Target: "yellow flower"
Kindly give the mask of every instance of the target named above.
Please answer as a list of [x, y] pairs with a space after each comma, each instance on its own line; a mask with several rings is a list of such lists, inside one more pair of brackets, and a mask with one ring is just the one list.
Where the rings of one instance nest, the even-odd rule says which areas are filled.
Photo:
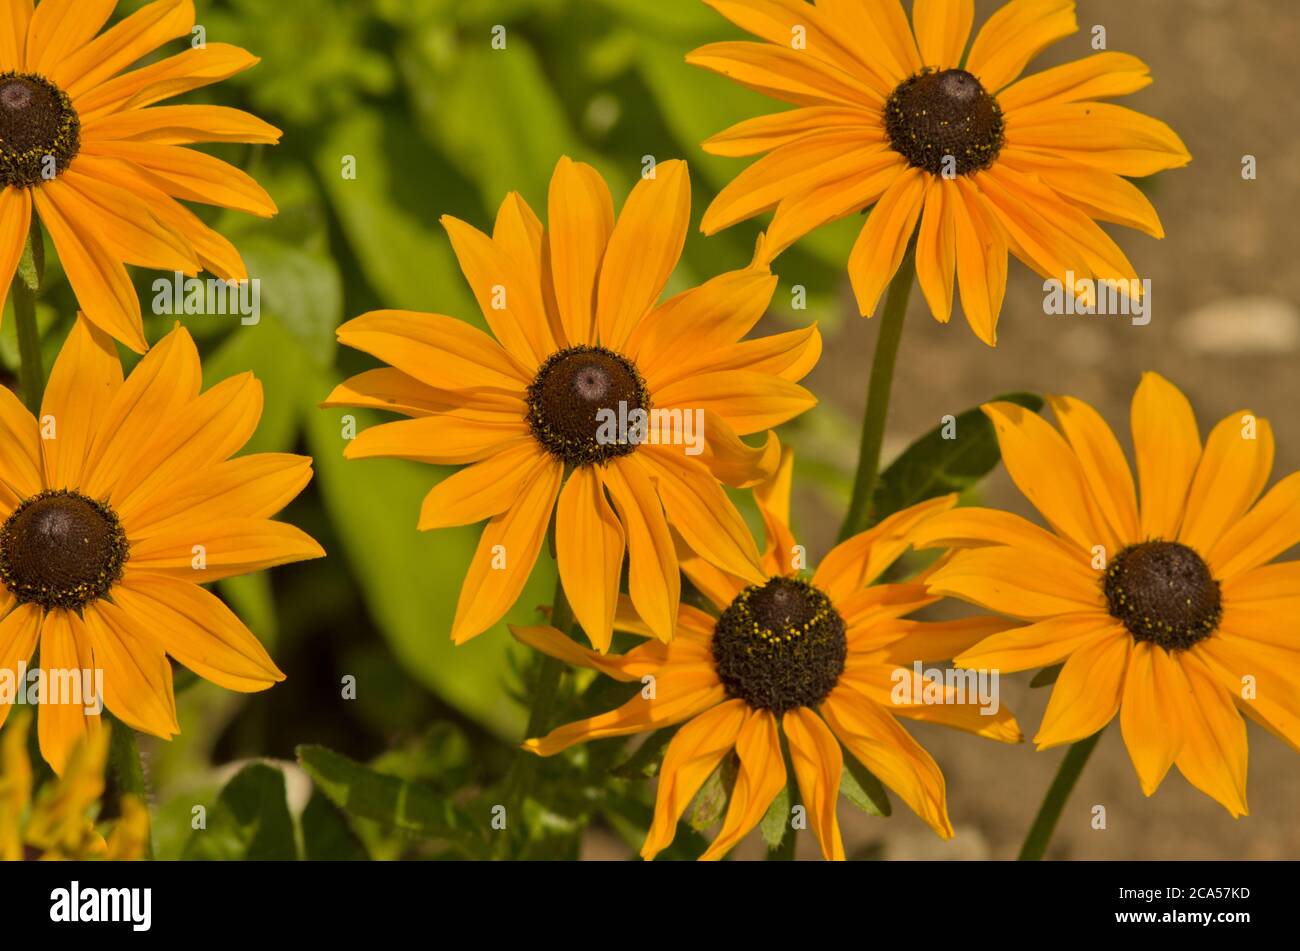
[[274, 202], [249, 175], [218, 159], [182, 146], [210, 142], [276, 143], [280, 131], [241, 110], [211, 105], [147, 107], [176, 95], [224, 79], [259, 62], [250, 53], [227, 44], [211, 43], [127, 72], [122, 72], [175, 37], [190, 36], [196, 15], [191, 0], [156, 0], [99, 35], [117, 5], [116, 0], [44, 0], [33, 10], [32, 0], [0, 0], [0, 275], [0, 289], [13, 279], [34, 213], [47, 229], [84, 314], [96, 327], [140, 353], [146, 350], [141, 309], [125, 264], [193, 274], [205, 268], [224, 280], [245, 280], [248, 275], [237, 249], [176, 199], [230, 208], [268, 217], [276, 213]]
[[767, 43], [721, 42], [695, 50], [687, 60], [799, 108], [740, 123], [703, 144], [713, 154], [738, 157], [767, 153], [723, 189], [706, 213], [701, 227], [709, 234], [775, 207], [764, 254], [770, 259], [816, 227], [875, 205], [850, 254], [848, 269], [861, 313], [871, 315], [917, 232], [916, 274], [935, 319], [950, 320], [955, 275], [967, 320], [980, 339], [993, 346], [1006, 282], [1008, 250], [1041, 275], [1071, 287], [1067, 280], [1136, 281], [1134, 269], [1118, 246], [1093, 220], [1116, 222], [1163, 238], [1159, 217], [1145, 196], [1122, 176], [1139, 177], [1184, 165], [1191, 159], [1179, 137], [1163, 123], [1125, 108], [1097, 101], [1138, 91], [1151, 82], [1145, 63], [1124, 53], [1104, 52], [1019, 80], [1028, 62], [1049, 44], [1077, 31], [1074, 0], [1011, 0], [989, 19], [966, 52], [974, 15], [973, 0], [915, 0], [911, 27], [898, 0], [819, 0], [815, 7], [801, 0], [704, 0], [722, 14]]
[[[792, 456], [787, 450], [776, 476], [756, 489], [767, 535], [762, 581], [736, 577], [691, 556], [681, 560], [682, 570], [721, 614], [717, 617], [685, 604], [679, 607], [677, 636], [670, 645], [651, 640], [620, 656], [587, 651], [551, 627], [513, 627], [516, 638], [554, 657], [647, 687], [619, 709], [558, 728], [544, 738], [527, 740], [524, 748], [547, 757], [580, 742], [659, 729], [685, 722], [668, 745], [660, 773], [655, 816], [641, 854], [649, 860], [671, 843], [679, 817], [708, 777], [734, 749], [740, 762], [726, 819], [704, 858], [720, 858], [756, 826], [787, 781], [781, 740], [784, 736], [810, 823], [828, 860], [845, 857], [836, 816], [844, 747], [898, 795], [943, 838], [952, 837], [943, 775], [934, 760], [896, 721], [895, 716], [939, 723], [1005, 742], [1021, 741], [1015, 719], [1002, 708], [986, 716], [946, 685], [940, 702], [924, 702], [924, 681], [912, 668], [913, 662], [946, 659], [1010, 623], [992, 616], [945, 622], [918, 622], [904, 616], [936, 601], [922, 583], [872, 584], [910, 545], [915, 529], [955, 504], [955, 495], [925, 502], [891, 516], [831, 550], [810, 579], [800, 577], [803, 555], [788, 527]], [[615, 622], [617, 629], [648, 638], [651, 633], [625, 598]]]
[[123, 796], [121, 817], [112, 824], [107, 840], [97, 831], [92, 817], [104, 790], [104, 776], [109, 746], [109, 729], [96, 730], [79, 741], [70, 754], [64, 776], [44, 786], [32, 802], [32, 770], [26, 747], [31, 715], [26, 711], [17, 716], [0, 739], [0, 860], [11, 861], [29, 858], [83, 860], [87, 859], [134, 860], [145, 858], [148, 848], [150, 823], [147, 808], [136, 795]]
[[1007, 403], [987, 404], [1010, 476], [1053, 529], [1049, 532], [1015, 515], [984, 509], [957, 509], [922, 526], [916, 544], [964, 547], [929, 581], [931, 588], [1032, 623], [985, 640], [955, 659], [960, 666], [1016, 671], [1064, 663], [1035, 741], [1043, 748], [1074, 742], [1098, 732], [1119, 713], [1121, 732], [1145, 794], [1151, 796], [1174, 763], [1188, 780], [1235, 815], [1246, 814], [1247, 738], [1238, 708], [1300, 750], [1300, 640], [1294, 628], [1300, 598], [1300, 562], [1266, 563], [1300, 541], [1300, 473], [1285, 478], [1260, 498], [1273, 464], [1274, 442], [1270, 424], [1246, 410], [1229, 415], [1212, 430], [1203, 448], [1189, 402], [1171, 383], [1152, 372], [1144, 376], [1131, 407], [1141, 506], [1126, 459], [1114, 434], [1094, 409], [1073, 397], [1050, 398], [1061, 432], [1031, 412]]
[[[551, 178], [548, 229], [514, 192], [502, 204], [491, 237], [452, 217], [441, 219], [494, 337], [450, 316], [394, 311], [368, 313], [339, 328], [340, 341], [392, 365], [351, 378], [332, 392], [325, 406], [369, 406], [415, 417], [363, 431], [346, 449], [347, 458], [392, 457], [463, 467], [426, 496], [418, 523], [421, 530], [488, 521], [461, 591], [451, 636], [460, 644], [494, 625], [514, 603], [534, 566], [554, 512], [556, 558], [565, 593], [592, 644], [603, 651], [609, 646], [624, 554], [628, 554], [630, 596], [657, 638], [671, 639], [681, 583], [670, 526], [701, 556], [739, 576], [759, 579], [758, 549], [717, 480], [743, 488], [771, 475], [780, 451], [772, 433], [761, 448], [749, 447], [738, 438], [777, 426], [816, 404], [798, 383], [820, 356], [821, 340], [815, 327], [742, 341], [768, 306], [778, 280], [764, 266], [732, 271], [657, 303], [682, 251], [690, 219], [690, 183], [684, 162], [665, 161], [633, 188], [616, 222], [610, 190], [595, 169], [562, 157]], [[638, 439], [631, 418], [645, 412], [650, 423]], [[611, 424], [627, 417], [626, 433]]]
[[[200, 394], [201, 367], [189, 333], [178, 327], [147, 354], [125, 380], [113, 342], [82, 318], [77, 320], [53, 368], [38, 422], [9, 390], [0, 387], [0, 674], [12, 679], [38, 648], [47, 694], [39, 709], [38, 732], [41, 754], [62, 775], [77, 741], [102, 729], [91, 691], [127, 726], [165, 738], [178, 733], [169, 657], [206, 679], [237, 692], [262, 690], [284, 678], [260, 643], [224, 603], [200, 584], [322, 554], [320, 547], [299, 529], [270, 519], [311, 480], [310, 458], [271, 453], [230, 458], [253, 434], [262, 413], [262, 386], [248, 373], [222, 381]], [[0, 704], [0, 724], [10, 711], [10, 700]], [[92, 685], [102, 671], [102, 694]]]

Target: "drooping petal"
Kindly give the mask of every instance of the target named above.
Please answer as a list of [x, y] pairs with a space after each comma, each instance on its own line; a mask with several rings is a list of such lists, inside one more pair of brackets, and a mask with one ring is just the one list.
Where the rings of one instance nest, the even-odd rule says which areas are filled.
[[734, 747], [739, 733], [749, 714], [749, 707], [741, 700], [733, 698], [702, 713], [681, 728], [669, 743], [661, 766], [653, 820], [640, 853], [643, 859], [650, 861], [673, 841], [678, 821], [692, 799], [723, 759]]
[[639, 616], [658, 639], [667, 643], [673, 637], [680, 599], [680, 579], [678, 561], [665, 513], [654, 485], [645, 469], [631, 460], [618, 458], [606, 469], [604, 480], [626, 534], [629, 567], [628, 592]]
[[595, 466], [586, 466], [573, 470], [560, 494], [556, 511], [556, 536], [557, 564], [564, 591], [576, 618], [595, 648], [603, 652], [609, 650], [623, 560], [626, 548], [623, 528], [606, 498], [602, 477]]
[[831, 729], [847, 749], [943, 838], [950, 838], [955, 834], [947, 813], [945, 780], [942, 773], [930, 754], [905, 731], [888, 712], [859, 693], [839, 685], [822, 705], [821, 711]]
[[1177, 768], [1191, 784], [1217, 801], [1235, 817], [1248, 814], [1246, 791], [1248, 748], [1246, 728], [1228, 693], [1191, 652], [1181, 655], [1180, 664], [1192, 691], [1187, 708], [1186, 737], [1176, 761]]
[[1119, 709], [1124, 690], [1128, 660], [1133, 642], [1126, 630], [1086, 644], [1074, 651], [1066, 661], [1053, 688], [1046, 712], [1034, 741], [1040, 750], [1078, 741], [1094, 734], [1111, 721]]
[[525, 585], [538, 556], [560, 491], [563, 467], [559, 460], [551, 460], [550, 465], [528, 484], [510, 509], [492, 518], [486, 525], [462, 586], [452, 630], [453, 642], [460, 644], [481, 633], [497, 622], [514, 603]]
[[717, 836], [700, 858], [705, 861], [720, 859], [756, 826], [786, 783], [787, 778], [775, 716], [768, 710], [752, 710], [740, 729], [736, 739], [736, 750], [740, 764], [723, 825]]
[[1185, 735], [1184, 711], [1189, 705], [1190, 687], [1179, 664], [1167, 651], [1148, 642], [1138, 642], [1133, 645], [1124, 684], [1120, 713], [1121, 732], [1145, 795], [1150, 796], [1156, 791], [1183, 746]]
[[849, 260], [849, 273], [860, 313], [867, 317], [875, 312], [877, 303], [900, 266], [922, 209], [927, 177], [917, 168], [909, 168], [897, 176], [872, 210], [852, 249]]
[[[84, 622], [73, 613], [63, 609], [57, 609], [47, 613], [41, 623], [40, 640], [40, 664], [46, 675], [47, 688], [53, 691], [49, 671], [59, 672], [59, 681], [66, 683], [69, 674], [78, 675], [83, 671], [96, 669], [89, 633]], [[38, 737], [41, 756], [57, 774], [62, 775], [74, 748], [93, 732], [102, 729], [100, 714], [86, 715], [85, 704], [66, 702], [42, 702], [38, 712]]]

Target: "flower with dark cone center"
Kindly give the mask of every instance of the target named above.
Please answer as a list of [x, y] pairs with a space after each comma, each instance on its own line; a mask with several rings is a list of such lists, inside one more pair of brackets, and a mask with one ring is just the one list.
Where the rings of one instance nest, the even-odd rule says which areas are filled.
[[[577, 346], [557, 352], [544, 362], [527, 392], [528, 422], [534, 436], [545, 449], [572, 468], [605, 462], [612, 458], [629, 454], [636, 448], [636, 442], [611, 421], [628, 420], [636, 409], [648, 413], [650, 400], [645, 384], [634, 364], [619, 354], [601, 347]], [[625, 429], [632, 430], [633, 419]]]
[[827, 596], [806, 581], [776, 576], [764, 584], [747, 587], [731, 603], [717, 621], [711, 646], [716, 670], [729, 695], [743, 700], [753, 708], [769, 710], [779, 715], [796, 707], [816, 707], [832, 691], [844, 669], [847, 650], [845, 623]]
[[1185, 650], [1215, 632], [1223, 615], [1220, 586], [1203, 559], [1192, 549], [1179, 543], [1156, 540], [1127, 547], [1112, 560], [1103, 577], [1103, 587], [1110, 614], [1125, 625], [1136, 641], [1147, 641], [1172, 652]]
[[129, 551], [126, 535], [117, 516], [109, 506], [69, 490], [47, 490], [22, 502], [0, 528], [0, 579], [20, 603], [35, 603], [48, 610], [54, 608], [79, 609], [92, 600], [104, 597], [121, 576]]
[[925, 70], [901, 83], [887, 101], [884, 112], [886, 129], [892, 148], [908, 159], [911, 166], [921, 168], [935, 175], [950, 174], [964, 175], [989, 167], [999, 154], [1004, 142], [1005, 123], [998, 103], [972, 74], [962, 69], [950, 69], [942, 71]]
[[58, 177], [78, 154], [80, 147], [80, 121], [69, 96], [53, 83], [39, 75], [11, 72], [0, 74], [0, 186], [31, 187]]

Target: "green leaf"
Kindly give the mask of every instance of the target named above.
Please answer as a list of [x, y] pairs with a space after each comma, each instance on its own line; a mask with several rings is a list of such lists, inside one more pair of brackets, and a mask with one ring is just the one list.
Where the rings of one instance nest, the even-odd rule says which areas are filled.
[[336, 124], [316, 154], [316, 169], [367, 281], [387, 307], [431, 311], [455, 315], [486, 327], [436, 220], [439, 213], [447, 209], [449, 195], [455, 195], [455, 174], [446, 165], [444, 159], [416, 136], [407, 122], [364, 109]]
[[760, 832], [770, 852], [780, 848], [787, 835], [791, 833], [791, 807], [792, 801], [790, 785], [788, 782], [770, 805], [760, 824]]
[[728, 754], [703, 784], [686, 810], [685, 819], [690, 828], [698, 832], [703, 832], [720, 820], [722, 816], [733, 788], [738, 770], [739, 760], [734, 752]]
[[284, 775], [280, 769], [261, 763], [255, 763], [241, 769], [227, 784], [206, 816], [206, 828], [193, 830], [182, 854], [184, 860], [296, 860], [298, 856], [293, 820], [288, 807]]
[[[996, 467], [1001, 457], [993, 425], [979, 408], [975, 408], [930, 431], [907, 448], [881, 475], [876, 489], [872, 511], [873, 524], [894, 513], [924, 501], [949, 493], [967, 491]], [[1044, 402], [1039, 395], [1028, 393], [1015, 393], [996, 397], [995, 401], [1011, 402], [1036, 412], [1041, 410]]]
[[[342, 284], [337, 265], [327, 254], [288, 246], [278, 242], [255, 237], [241, 239], [240, 249], [245, 257], [251, 279], [258, 280], [261, 291], [260, 307], [263, 314], [274, 314], [285, 331], [295, 338], [318, 366], [327, 367], [332, 364], [337, 346], [334, 329], [343, 321], [343, 301]], [[241, 323], [235, 334], [254, 325]]]
[[1030, 683], [1030, 688], [1036, 688], [1053, 685], [1056, 682], [1064, 665], [1062, 664], [1057, 664], [1042, 669], [1035, 674]]
[[659, 772], [667, 746], [677, 731], [677, 726], [656, 731], [646, 738], [633, 754], [624, 761], [611, 769], [611, 775], [624, 779], [647, 779], [655, 777]]
[[[416, 530], [421, 500], [448, 470], [401, 461], [381, 459], [350, 461], [343, 459], [342, 417], [353, 411], [306, 409], [306, 426], [325, 507], [345, 549], [331, 554], [344, 557], [363, 592], [370, 612], [402, 665], [430, 690], [480, 724], [515, 743], [524, 727], [524, 714], [501, 686], [512, 656], [523, 652], [505, 629], [505, 622], [536, 624], [540, 618], [535, 608], [549, 603], [554, 589], [554, 567], [544, 550], [523, 593], [502, 623], [459, 647], [451, 643], [450, 630], [463, 578], [475, 550], [480, 530], [478, 526], [422, 532]], [[358, 432], [374, 416], [356, 411]], [[316, 391], [323, 396], [330, 388], [321, 380]]]
[[416, 99], [417, 104], [428, 103], [420, 118], [461, 172], [477, 184], [484, 206], [494, 212], [510, 191], [520, 192], [536, 211], [544, 208], [551, 172], [561, 154], [577, 158], [580, 146], [569, 127], [561, 102], [553, 91], [536, 55], [520, 32], [508, 33], [506, 50], [492, 50], [484, 36], [483, 42], [465, 46], [443, 80], [442, 95], [433, 99]]
[[341, 811], [318, 789], [314, 791], [303, 812], [301, 823], [305, 859], [311, 861], [353, 861], [369, 859], [367, 850], [351, 829]]
[[374, 821], [396, 831], [420, 837], [447, 841], [467, 852], [474, 851], [474, 843], [464, 818], [449, 799], [436, 794], [426, 786], [383, 774], [340, 754], [320, 746], [300, 746], [297, 750], [299, 762], [311, 777], [319, 791], [338, 807], [354, 817]]
[[850, 803], [868, 814], [880, 817], [887, 817], [891, 814], [892, 806], [885, 788], [874, 774], [850, 755], [845, 755], [840, 791]]

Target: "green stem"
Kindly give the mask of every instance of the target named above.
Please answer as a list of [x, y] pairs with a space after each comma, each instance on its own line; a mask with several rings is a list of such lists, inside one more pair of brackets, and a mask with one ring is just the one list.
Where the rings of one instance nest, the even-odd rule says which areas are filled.
[[[146, 782], [142, 763], [138, 749], [135, 732], [128, 726], [110, 715], [111, 731], [109, 758], [109, 765], [119, 800], [126, 795], [131, 794], [138, 796], [142, 801], [147, 803]], [[153, 858], [152, 834], [147, 844], [146, 858]]]
[[44, 250], [43, 237], [38, 220], [34, 215], [28, 238], [10, 288], [20, 354], [20, 382], [25, 404], [32, 413], [39, 416], [45, 381], [40, 342], [40, 334], [36, 319], [36, 297], [43, 277], [44, 265]]
[[1064, 808], [1076, 783], [1104, 731], [1099, 731], [1091, 736], [1072, 745], [1064, 758], [1039, 810], [1018, 857], [1022, 861], [1037, 861], [1043, 858]]
[[858, 464], [849, 508], [840, 531], [839, 540], [843, 541], [865, 530], [870, 525], [871, 509], [880, 466], [880, 459], [889, 408], [893, 376], [909, 299], [914, 280], [914, 245], [908, 250], [888, 289], [868, 387], [867, 404], [862, 426]]
[[[524, 739], [539, 737], [545, 734], [551, 722], [565, 665], [555, 657], [541, 655]], [[537, 769], [537, 756], [533, 753], [521, 750], [516, 756], [504, 781], [505, 800], [508, 805], [509, 830], [517, 830], [527, 796]], [[564, 593], [562, 583], [557, 576], [550, 620], [552, 626], [566, 635], [571, 635], [575, 617]], [[500, 842], [497, 851], [499, 858], [504, 856], [512, 838], [508, 833]]]

